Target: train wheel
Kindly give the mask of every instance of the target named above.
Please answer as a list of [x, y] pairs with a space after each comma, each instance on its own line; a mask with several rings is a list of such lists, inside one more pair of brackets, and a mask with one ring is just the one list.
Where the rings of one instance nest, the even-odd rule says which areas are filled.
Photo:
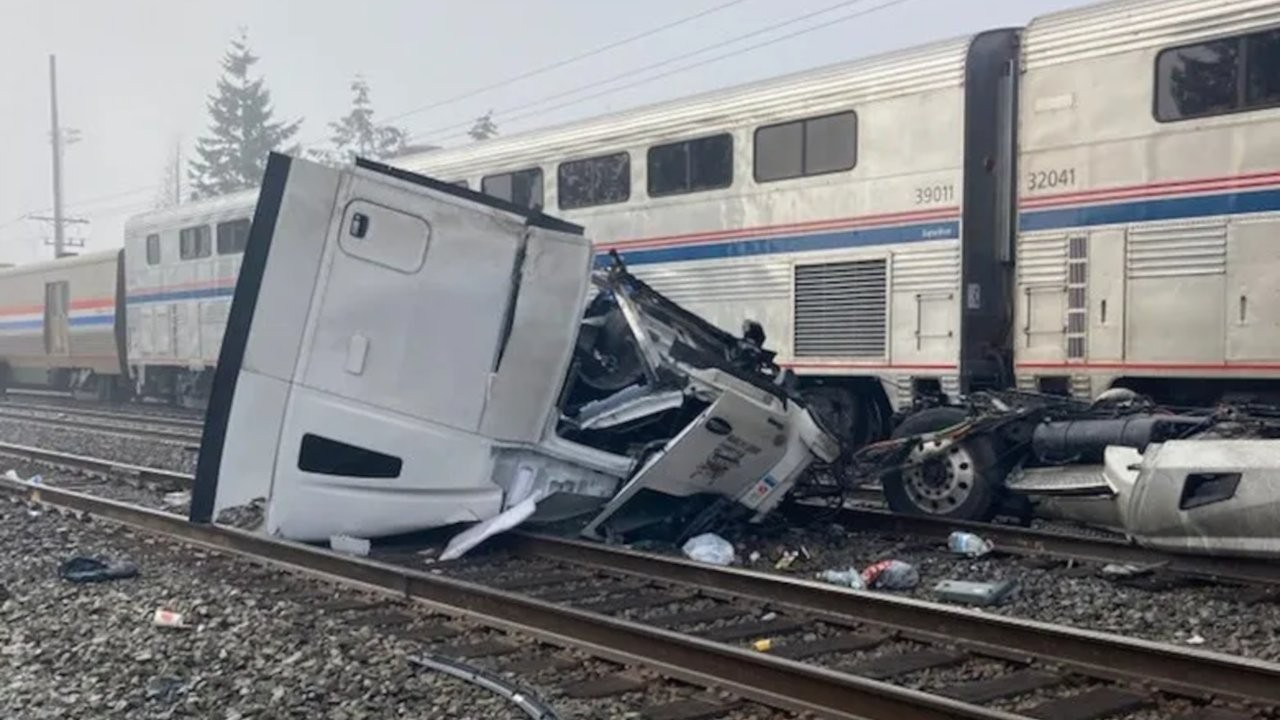
[[[884, 494], [891, 510], [905, 514], [926, 515], [951, 519], [986, 521], [994, 516], [999, 506], [1001, 476], [992, 442], [984, 437], [972, 437], [953, 445], [921, 462], [914, 461], [934, 449], [926, 446], [915, 449], [908, 459], [909, 468], [885, 476], [882, 481]], [[940, 431], [963, 421], [968, 416], [963, 410], [952, 408], [932, 408], [912, 415], [902, 422], [892, 435], [899, 438]], [[942, 441], [935, 441], [940, 448]]]

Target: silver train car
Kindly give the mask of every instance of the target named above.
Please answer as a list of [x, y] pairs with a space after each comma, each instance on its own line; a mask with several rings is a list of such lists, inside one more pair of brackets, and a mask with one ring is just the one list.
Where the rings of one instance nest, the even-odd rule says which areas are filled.
[[[1037, 18], [1025, 28], [1002, 29], [552, 128], [399, 159], [394, 164], [548, 211], [586, 227], [602, 254], [614, 250], [651, 286], [733, 333], [746, 318], [760, 322], [781, 362], [796, 372], [810, 401], [856, 442], [887, 433], [893, 412], [987, 388], [1019, 387], [1091, 398], [1113, 386], [1129, 386], [1168, 402], [1201, 403], [1234, 394], [1280, 394], [1280, 254], [1268, 243], [1280, 230], [1280, 31], [1278, 0], [1118, 0]], [[199, 401], [206, 392], [238, 264], [235, 238], [250, 221], [254, 192], [134, 217], [125, 238], [126, 372], [135, 390]]]
[[121, 291], [123, 280], [120, 251], [116, 250], [0, 270], [0, 391], [11, 386], [93, 391], [105, 401], [117, 397], [122, 390], [126, 362], [122, 342], [125, 324]]

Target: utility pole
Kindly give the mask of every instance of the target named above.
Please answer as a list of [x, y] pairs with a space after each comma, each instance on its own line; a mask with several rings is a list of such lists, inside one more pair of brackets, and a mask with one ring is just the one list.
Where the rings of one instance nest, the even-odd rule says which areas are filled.
[[181, 195], [182, 183], [182, 166], [181, 141], [180, 139], [175, 142], [173, 158], [173, 166], [172, 170], [173, 176], [173, 202], [175, 206], [181, 205], [182, 201]]
[[[76, 142], [77, 131], [68, 131], [66, 136], [58, 121], [58, 58], [54, 55], [49, 55], [49, 121], [53, 129], [49, 134], [50, 142], [54, 150], [54, 218], [31, 218], [39, 220], [50, 220], [54, 226], [54, 258], [66, 258], [71, 253], [67, 251], [67, 224], [88, 224], [88, 220], [69, 218], [63, 214], [63, 146], [65, 142]], [[84, 240], [72, 241], [73, 246], [84, 247]]]
[[54, 249], [56, 258], [62, 258], [65, 254], [65, 241], [62, 196], [62, 133], [58, 117], [56, 66], [56, 56], [50, 54], [49, 61], [51, 123], [52, 129], [51, 136], [52, 152]]

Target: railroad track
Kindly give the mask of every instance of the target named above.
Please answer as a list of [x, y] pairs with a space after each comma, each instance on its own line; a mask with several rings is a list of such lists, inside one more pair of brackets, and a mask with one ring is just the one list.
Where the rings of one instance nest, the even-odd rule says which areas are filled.
[[484, 555], [421, 569], [421, 556], [396, 547], [373, 559], [357, 559], [219, 526], [190, 524], [180, 517], [55, 488], [4, 481], [2, 492], [94, 514], [174, 537], [377, 588], [464, 616], [586, 651], [605, 660], [649, 667], [677, 680], [724, 689], [744, 698], [775, 707], [839, 718], [941, 718], [1087, 720], [1133, 717], [1233, 720], [1280, 709], [1280, 665], [926, 603], [745, 570], [719, 568], [591, 543], [521, 534], [509, 534]]
[[[1018, 555], [1097, 563], [1119, 563], [1158, 568], [1169, 573], [1215, 581], [1264, 586], [1280, 586], [1280, 563], [1248, 558], [1204, 557], [1172, 554], [1140, 547], [1108, 537], [1041, 531], [1001, 525], [940, 520], [926, 517], [898, 515], [884, 511], [852, 508], [834, 509], [819, 505], [794, 504], [785, 508], [786, 515], [801, 524], [822, 521], [840, 524], [853, 530], [861, 529], [943, 539], [955, 529], [978, 533], [993, 543], [995, 551]], [[140, 484], [150, 484], [169, 489], [190, 489], [194, 478], [188, 474], [0, 442], [0, 455], [12, 457], [105, 477], [121, 477]]]
[[55, 393], [22, 389], [8, 388], [4, 395], [0, 395], [0, 404], [3, 404], [50, 410], [79, 410], [110, 414], [135, 415], [142, 418], [174, 421], [199, 424], [203, 422], [203, 411], [151, 403], [129, 402], [103, 403], [95, 399], [80, 398], [68, 393]]
[[1215, 557], [1171, 554], [1138, 546], [1110, 536], [1078, 534], [1037, 530], [1005, 525], [936, 519], [931, 517], [894, 514], [887, 511], [862, 508], [834, 509], [820, 506], [794, 504], [786, 508], [787, 515], [800, 524], [819, 520], [839, 524], [852, 530], [869, 530], [921, 537], [945, 539], [951, 532], [961, 530], [977, 534], [993, 543], [995, 551], [1016, 555], [1085, 562], [1125, 564], [1160, 570], [1171, 574], [1207, 580], [1271, 586], [1280, 585], [1280, 563], [1252, 558]]
[[22, 411], [52, 413], [63, 413], [88, 418], [99, 418], [113, 421], [155, 425], [167, 427], [177, 430], [185, 430], [199, 432], [203, 427], [203, 420], [195, 417], [181, 417], [168, 414], [154, 414], [86, 407], [75, 405], [61, 405], [38, 403], [28, 403], [9, 400], [0, 403], [0, 410], [12, 409]]
[[[47, 426], [106, 433], [114, 435], [157, 441], [199, 445], [201, 441], [201, 426], [175, 425], [173, 420], [155, 420], [146, 416], [128, 416], [115, 415], [102, 411], [83, 411], [71, 408], [38, 407], [34, 410], [13, 407], [10, 403], [0, 404], [0, 419]], [[90, 419], [81, 419], [73, 416], [83, 416]]]

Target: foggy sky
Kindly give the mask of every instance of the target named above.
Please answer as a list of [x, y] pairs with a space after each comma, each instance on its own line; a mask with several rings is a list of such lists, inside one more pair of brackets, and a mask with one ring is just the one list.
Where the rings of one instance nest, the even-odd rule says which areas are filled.
[[[88, 218], [86, 252], [120, 246], [125, 218], [153, 207], [173, 145], [180, 140], [186, 157], [207, 125], [205, 102], [220, 74], [219, 60], [240, 26], [246, 27], [279, 119], [305, 118], [297, 139], [308, 143], [326, 138], [328, 123], [348, 110], [351, 77], [361, 72], [370, 83], [376, 116], [392, 116], [508, 78], [723, 3], [719, 0], [469, 0], [371, 0], [363, 3], [311, 0], [0, 0], [0, 263], [22, 263], [52, 257], [48, 224], [16, 218], [31, 212], [48, 213], [52, 205], [49, 136], [48, 54], [58, 54], [60, 124], [79, 130], [83, 139], [64, 150], [64, 193], [68, 214]], [[502, 135], [997, 27], [1023, 24], [1036, 15], [1085, 4], [1087, 0], [909, 0], [903, 4], [647, 84], [510, 123], [495, 114]], [[463, 123], [488, 110], [514, 107], [837, 4], [835, 0], [747, 0], [730, 8], [605, 54], [460, 102], [400, 119], [397, 124], [435, 144], [458, 144], [457, 131], [429, 132]], [[883, 3], [867, 0], [777, 31], [776, 35], [819, 24]], [[773, 37], [762, 35], [707, 53], [708, 58]], [[700, 55], [662, 70], [699, 61]]]

